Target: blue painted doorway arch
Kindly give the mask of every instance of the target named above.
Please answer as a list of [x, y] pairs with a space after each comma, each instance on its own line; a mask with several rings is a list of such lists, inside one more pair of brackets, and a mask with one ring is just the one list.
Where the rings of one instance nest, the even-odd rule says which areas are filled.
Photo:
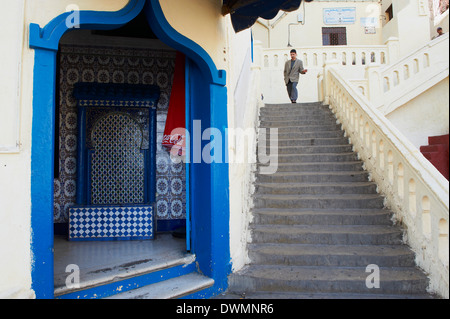
[[[35, 61], [34, 70], [31, 166], [31, 223], [32, 287], [38, 299], [50, 299], [54, 297], [53, 262], [53, 172], [55, 129], [56, 58], [60, 38], [70, 29], [65, 22], [71, 13], [64, 13], [55, 18], [42, 28], [35, 24], [30, 24], [29, 46], [35, 50]], [[144, 9], [150, 25], [159, 39], [188, 56], [188, 72], [187, 129], [191, 128], [194, 120], [201, 120], [203, 129], [211, 127], [219, 129], [223, 137], [222, 145], [226, 146], [225, 134], [227, 126], [227, 104], [226, 75], [223, 70], [218, 70], [210, 56], [196, 43], [177, 32], [167, 21], [162, 10], [159, 0], [131, 0], [124, 8], [116, 12], [79, 11], [80, 28], [103, 30], [119, 28], [135, 18]], [[192, 248], [197, 257], [199, 269], [202, 273], [213, 278], [216, 282], [205, 297], [216, 294], [227, 288], [227, 276], [231, 271], [229, 245], [229, 187], [228, 164], [224, 159], [209, 164], [202, 162], [189, 164], [190, 179], [189, 192], [192, 229]]]

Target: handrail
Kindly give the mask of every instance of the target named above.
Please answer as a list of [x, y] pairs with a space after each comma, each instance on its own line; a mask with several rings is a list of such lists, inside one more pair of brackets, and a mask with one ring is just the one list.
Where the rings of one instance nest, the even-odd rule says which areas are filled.
[[[302, 59], [305, 67], [311, 67], [322, 68], [326, 60], [330, 59], [330, 53], [335, 58], [339, 58], [344, 65], [351, 66], [359, 66], [367, 64], [370, 62], [378, 62], [383, 65], [388, 62], [388, 45], [349, 45], [347, 46], [323, 46], [301, 47], [296, 47], [299, 59]], [[285, 61], [289, 59], [289, 48], [265, 48], [263, 51], [263, 59], [270, 59], [265, 61], [262, 66], [264, 68], [282, 68]]]
[[386, 197], [386, 204], [394, 213], [395, 219], [406, 227], [405, 239], [416, 254], [416, 263], [430, 275], [430, 290], [448, 299], [449, 280], [448, 241], [449, 202], [449, 183], [437, 170], [382, 114], [357, 93], [356, 89], [342, 77], [338, 73], [333, 65], [338, 65], [340, 61], [333, 61], [325, 66], [324, 78], [326, 101], [335, 114], [353, 145], [358, 154], [365, 163], [365, 169], [369, 171], [372, 179], [377, 183], [379, 191]]
[[377, 108], [385, 115], [390, 113], [416, 96], [438, 83], [448, 75], [449, 57], [448, 53], [449, 39], [448, 33], [427, 43], [423, 46], [392, 64], [384, 66], [376, 63], [366, 66], [365, 80], [369, 91], [366, 95], [370, 100], [372, 106]]
[[[373, 48], [374, 49], [385, 49], [388, 47], [385, 45], [334, 45], [332, 46], [315, 46], [299, 47], [295, 47], [296, 50], [301, 52], [304, 50], [326, 50], [345, 49], [359, 49], [357, 48], [369, 49]], [[264, 52], [269, 51], [280, 51], [289, 52], [289, 48], [283, 47], [279, 47], [281, 48], [263, 48]]]
[[387, 114], [391, 112], [412, 98], [440, 81], [448, 75], [449, 58], [448, 53], [448, 33], [438, 38], [433, 40], [424, 46], [393, 64], [388, 67], [380, 69], [380, 80], [383, 81], [384, 101], [381, 111]]
[[[447, 39], [448, 41], [449, 34], [447, 33], [439, 37], [432, 40], [423, 46], [419, 48], [392, 64], [387, 65], [381, 68], [381, 72], [388, 72], [392, 69], [394, 69], [400, 65], [402, 65], [412, 57], [420, 53], [426, 49], [433, 47], [443, 42]], [[448, 55], [448, 52], [443, 52], [443, 53]]]

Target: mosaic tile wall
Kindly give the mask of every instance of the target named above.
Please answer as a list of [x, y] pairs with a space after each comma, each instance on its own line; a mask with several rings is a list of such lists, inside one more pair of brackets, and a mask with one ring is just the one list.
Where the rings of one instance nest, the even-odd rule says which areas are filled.
[[142, 151], [143, 132], [138, 122], [131, 116], [124, 112], [109, 112], [107, 114], [91, 120], [96, 123], [90, 134], [88, 129], [87, 137], [92, 136], [93, 149], [96, 151], [92, 154], [91, 183], [91, 203], [95, 205], [120, 204], [139, 204], [144, 203], [145, 166], [144, 155]]
[[156, 177], [157, 189], [156, 202], [157, 219], [162, 220], [185, 219], [186, 214], [185, 177], [184, 164], [172, 164], [167, 152], [161, 145], [164, 130], [172, 84], [176, 55], [174, 51], [136, 49], [128, 48], [89, 47], [83, 46], [62, 46], [60, 51], [59, 130], [59, 177], [54, 180], [54, 223], [64, 223], [68, 222], [69, 207], [75, 204], [76, 196], [77, 127], [77, 112], [76, 101], [72, 95], [74, 83], [82, 82], [119, 83], [142, 84], [154, 84], [159, 86], [161, 90], [161, 96], [157, 109], [157, 168]]

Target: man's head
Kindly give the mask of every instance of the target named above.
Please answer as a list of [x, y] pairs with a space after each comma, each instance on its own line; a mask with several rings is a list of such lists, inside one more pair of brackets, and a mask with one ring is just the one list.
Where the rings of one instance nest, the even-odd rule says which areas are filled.
[[443, 29], [440, 27], [437, 28], [437, 33], [440, 35], [444, 34], [443, 33]]
[[290, 52], [291, 59], [294, 60], [296, 59], [297, 55], [297, 53], [295, 49], [292, 49]]

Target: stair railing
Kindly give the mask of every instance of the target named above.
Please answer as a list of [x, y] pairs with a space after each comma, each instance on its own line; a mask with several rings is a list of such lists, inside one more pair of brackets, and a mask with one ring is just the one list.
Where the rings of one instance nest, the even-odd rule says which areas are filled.
[[384, 114], [388, 114], [448, 76], [449, 72], [449, 35], [447, 33], [435, 39], [408, 55], [388, 65], [382, 65], [379, 63], [367, 64], [365, 79], [368, 83], [366, 84], [368, 91], [365, 95], [370, 101], [373, 106], [377, 108]]
[[340, 60], [331, 60], [326, 63], [323, 74], [324, 96], [324, 103], [328, 104], [345, 131], [360, 159], [364, 161], [366, 170], [370, 173], [371, 179], [377, 183], [379, 192], [386, 197], [386, 207], [394, 211], [394, 220], [402, 224], [405, 230], [404, 240], [416, 254], [416, 264], [429, 274], [430, 280], [429, 290], [438, 294], [445, 298], [449, 298], [449, 239], [448, 235], [449, 209], [449, 183], [406, 137], [399, 131], [372, 105], [356, 91], [355, 87], [339, 75], [338, 68], [340, 64]]

